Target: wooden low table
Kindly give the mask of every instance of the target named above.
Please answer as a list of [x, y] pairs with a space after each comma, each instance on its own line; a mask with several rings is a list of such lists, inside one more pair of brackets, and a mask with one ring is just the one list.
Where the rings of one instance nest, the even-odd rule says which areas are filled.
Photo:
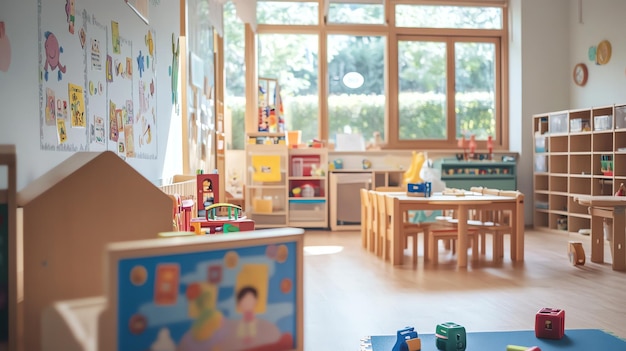
[[603, 222], [605, 218], [612, 219], [612, 225], [610, 229], [612, 233], [611, 247], [613, 260], [612, 266], [613, 270], [626, 271], [626, 253], [624, 246], [626, 243], [626, 219], [625, 215], [626, 203], [626, 197], [612, 196], [577, 196], [573, 199], [581, 205], [589, 207], [589, 212], [591, 216], [591, 261], [597, 263], [604, 263], [604, 245]]
[[392, 213], [391, 261], [393, 265], [401, 264], [404, 246], [400, 236], [400, 230], [403, 219], [400, 214], [413, 210], [455, 210], [458, 216], [457, 267], [467, 267], [467, 251], [468, 209], [487, 209], [510, 210], [512, 223], [510, 253], [512, 261], [520, 262], [524, 261], [524, 225], [523, 196], [518, 197], [501, 196], [469, 192], [465, 192], [464, 196], [446, 195], [435, 193], [429, 197], [420, 197], [408, 196], [404, 193], [395, 193], [391, 192], [386, 195], [394, 197], [394, 207]]

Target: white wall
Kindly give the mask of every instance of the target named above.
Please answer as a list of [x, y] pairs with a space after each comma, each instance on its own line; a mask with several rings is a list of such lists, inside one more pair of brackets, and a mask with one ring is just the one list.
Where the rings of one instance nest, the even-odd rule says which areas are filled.
[[[40, 69], [38, 59], [38, 17], [37, 0], [2, 0], [0, 4], [0, 20], [5, 22], [6, 34], [11, 43], [11, 63], [8, 72], [0, 72], [0, 144], [15, 144], [17, 149], [18, 163], [18, 190], [22, 188], [70, 156], [69, 152], [40, 151], [38, 73]], [[128, 163], [151, 181], [156, 182], [173, 174], [180, 173], [182, 169], [180, 132], [181, 124], [180, 118], [173, 110], [171, 102], [171, 84], [168, 70], [172, 60], [171, 42], [172, 34], [179, 35], [179, 2], [171, 0], [160, 1], [158, 6], [150, 6], [150, 26], [156, 30], [157, 70], [157, 122], [158, 160], [129, 159]], [[120, 23], [120, 35], [135, 36], [146, 32], [147, 28], [122, 0], [103, 1], [93, 0], [76, 1], [77, 17], [82, 9], [86, 9], [97, 16], [99, 21], [106, 22], [114, 20]], [[100, 115], [106, 116], [106, 111], [102, 111]], [[0, 183], [5, 174], [0, 174]]]
[[[518, 171], [518, 187], [524, 194], [533, 194], [533, 172], [532, 151], [533, 147], [532, 118], [533, 114], [576, 108], [586, 108], [626, 102], [626, 47], [623, 43], [623, 34], [626, 30], [626, 23], [622, 18], [626, 11], [626, 0], [583, 0], [581, 24], [578, 1], [564, 0], [511, 0], [510, 75], [510, 130], [511, 150], [521, 153]], [[606, 38], [612, 45], [612, 58], [608, 64], [600, 66], [588, 60], [588, 49]], [[585, 87], [578, 87], [573, 83], [572, 72], [574, 65], [580, 62], [586, 63], [589, 71], [589, 78]], [[532, 196], [526, 196], [526, 224], [531, 224], [534, 204]]]
[[526, 194], [525, 219], [526, 224], [532, 224], [533, 208], [533, 152], [532, 115], [543, 112], [569, 108], [569, 88], [570, 84], [569, 51], [570, 39], [569, 28], [569, 5], [575, 3], [569, 0], [511, 0], [512, 16], [510, 46], [511, 65], [510, 90], [511, 109], [510, 114], [510, 126], [511, 150], [520, 153], [518, 172], [518, 189]]
[[[579, 16], [577, 2], [572, 2], [570, 13], [570, 22], [571, 41], [569, 53], [570, 57], [568, 64], [570, 71], [576, 63], [582, 62], [587, 65], [589, 73], [588, 83], [583, 87], [578, 87], [571, 83], [570, 96], [571, 105], [567, 108], [585, 108], [626, 103], [626, 45], [624, 39], [624, 33], [626, 33], [626, 22], [623, 18], [626, 14], [626, 1], [620, 0], [584, 0], [582, 10], [582, 23], [579, 23]], [[596, 46], [601, 40], [609, 40], [612, 45], [612, 57], [607, 65], [597, 65], [588, 59], [588, 51], [590, 46]], [[569, 81], [573, 82], [570, 75]]]

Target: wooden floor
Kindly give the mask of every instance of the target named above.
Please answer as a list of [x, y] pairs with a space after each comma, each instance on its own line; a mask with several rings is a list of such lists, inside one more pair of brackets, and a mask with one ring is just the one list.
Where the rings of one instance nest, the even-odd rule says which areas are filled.
[[[513, 265], [506, 250], [504, 262], [495, 265], [489, 256], [478, 263], [465, 269], [458, 269], [452, 256], [441, 247], [439, 266], [424, 265], [421, 256], [415, 269], [411, 264], [410, 249], [405, 250], [405, 266], [393, 267], [362, 248], [359, 232], [307, 231], [305, 235], [304, 286], [304, 309], [305, 350], [357, 350], [360, 338], [369, 335], [394, 335], [397, 329], [413, 325], [419, 333], [434, 333], [437, 323], [451, 321], [464, 325], [467, 331], [533, 330], [535, 313], [542, 307], [553, 307], [566, 309], [566, 328], [593, 328], [602, 329], [626, 339], [626, 273], [612, 271], [610, 264], [596, 264], [589, 261], [589, 238], [575, 234], [555, 234], [527, 230], [525, 240], [525, 263]], [[567, 240], [582, 240], [588, 258], [585, 266], [575, 267], [569, 263], [567, 252]], [[610, 259], [607, 244], [606, 255]]]

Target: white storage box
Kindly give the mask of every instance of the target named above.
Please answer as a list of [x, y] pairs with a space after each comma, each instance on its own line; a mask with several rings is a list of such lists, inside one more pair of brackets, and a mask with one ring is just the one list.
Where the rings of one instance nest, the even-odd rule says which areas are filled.
[[549, 132], [552, 133], [567, 133], [568, 131], [568, 117], [567, 113], [563, 113], [559, 114], [549, 115]]
[[613, 128], [612, 125], [613, 116], [611, 115], [605, 115], [601, 116], [595, 116], [594, 119], [594, 130], [597, 131], [611, 130]]

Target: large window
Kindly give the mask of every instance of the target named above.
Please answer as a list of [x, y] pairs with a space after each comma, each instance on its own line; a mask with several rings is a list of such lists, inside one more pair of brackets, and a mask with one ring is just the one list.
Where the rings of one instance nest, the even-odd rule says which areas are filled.
[[495, 58], [496, 44], [492, 42], [477, 42], [467, 38], [442, 37], [437, 40], [430, 38], [422, 39], [418, 38], [408, 40], [401, 39], [398, 43], [398, 116], [399, 122], [398, 139], [402, 141], [437, 140], [453, 143], [457, 139], [474, 135], [477, 140], [486, 140], [490, 135], [494, 141], [498, 139], [496, 114], [496, 71]]
[[228, 149], [243, 150], [245, 145], [245, 106], [246, 102], [245, 93], [246, 84], [245, 79], [245, 62], [244, 57], [245, 53], [244, 24], [237, 18], [235, 6], [232, 2], [227, 2], [224, 6], [224, 84], [225, 88], [224, 97], [226, 123], [225, 124]]
[[367, 139], [373, 137], [374, 132], [380, 132], [384, 139], [385, 93], [385, 37], [379, 36], [329, 35], [327, 41], [328, 102], [329, 138], [334, 139], [336, 133], [361, 134]]
[[506, 3], [493, 0], [442, 0], [438, 3], [416, 4], [406, 0], [387, 2], [375, 0], [278, 0], [258, 2], [257, 46], [246, 48], [246, 55], [258, 55], [258, 77], [276, 78], [281, 88], [287, 130], [301, 129], [303, 142], [318, 137], [332, 142], [337, 133], [360, 133], [368, 141], [375, 132], [380, 132], [389, 148], [455, 149], [458, 137], [475, 135], [481, 149], [489, 136], [494, 139], [496, 148], [508, 148], [507, 77], [507, 22]]
[[276, 79], [280, 88], [280, 99], [282, 103], [283, 113], [287, 130], [302, 130], [302, 140], [309, 140], [318, 137], [319, 110], [318, 87], [318, 36], [306, 34], [258, 34], [258, 76], [262, 77]]
[[446, 42], [428, 41], [408, 41], [404, 40], [398, 42], [398, 69], [399, 73], [398, 84], [399, 88], [398, 99], [398, 115], [399, 123], [398, 134], [400, 140], [424, 140], [428, 139], [443, 140], [447, 139], [447, 96], [446, 92], [447, 84], [446, 59], [447, 55]]

